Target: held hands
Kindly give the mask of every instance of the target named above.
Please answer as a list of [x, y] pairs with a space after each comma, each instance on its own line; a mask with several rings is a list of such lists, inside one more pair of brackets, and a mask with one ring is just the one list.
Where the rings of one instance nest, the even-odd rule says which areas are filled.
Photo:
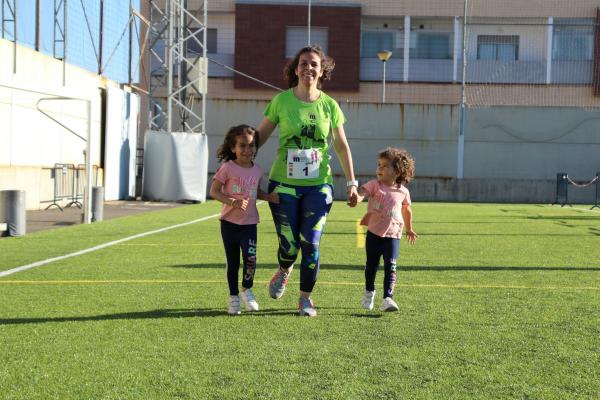
[[348, 195], [347, 205], [351, 207], [355, 207], [357, 204], [359, 202], [363, 199], [362, 198], [359, 200], [359, 195], [357, 191], [357, 187], [355, 186], [350, 186], [349, 188], [348, 186], [347, 197]]
[[359, 192], [357, 195], [357, 204], [362, 202], [366, 196], [365, 195], [361, 195]]
[[412, 230], [407, 230], [406, 233], [407, 240], [409, 244], [413, 245], [415, 244], [418, 237], [418, 234]]
[[276, 204], [279, 204], [279, 197], [277, 192], [272, 192], [267, 194], [266, 199], [268, 202]]

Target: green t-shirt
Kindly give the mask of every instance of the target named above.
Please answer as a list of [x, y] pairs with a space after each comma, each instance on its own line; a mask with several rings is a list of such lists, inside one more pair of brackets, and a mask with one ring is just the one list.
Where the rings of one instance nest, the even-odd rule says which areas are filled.
[[[318, 185], [333, 182], [330, 164], [328, 137], [332, 129], [342, 126], [345, 122], [345, 118], [337, 102], [322, 91], [318, 99], [310, 103], [301, 101], [294, 95], [293, 90], [289, 89], [275, 96], [267, 106], [264, 113], [265, 117], [272, 123], [279, 126], [280, 133], [277, 154], [269, 175], [270, 180], [293, 185], [303, 186]], [[300, 179], [287, 176], [291, 167], [287, 161], [289, 149], [316, 149], [320, 155], [320, 162], [318, 168], [318, 173], [316, 177]]]

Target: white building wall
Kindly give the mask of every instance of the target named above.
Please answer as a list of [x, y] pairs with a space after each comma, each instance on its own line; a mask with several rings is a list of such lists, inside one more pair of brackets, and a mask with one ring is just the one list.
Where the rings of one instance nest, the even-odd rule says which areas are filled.
[[[42, 114], [35, 108], [39, 100], [46, 97], [56, 97], [60, 96], [90, 100], [92, 112], [91, 119], [91, 159], [93, 165], [100, 165], [101, 125], [101, 104], [100, 88], [117, 84], [77, 67], [67, 64], [63, 80], [63, 66], [62, 62], [25, 47], [17, 45], [16, 60], [13, 56], [14, 43], [0, 39], [0, 113], [0, 190], [26, 190], [26, 207], [31, 210], [46, 206], [43, 202], [53, 198], [53, 187], [50, 168], [56, 163], [83, 164], [86, 142]], [[85, 101], [48, 101], [40, 103], [40, 108], [84, 138], [87, 133], [87, 122]], [[12, 71], [16, 61], [16, 74]]]
[[207, 25], [209, 29], [217, 29], [217, 52], [221, 54], [234, 54], [235, 44], [235, 14], [231, 13], [211, 13], [208, 18]]
[[[473, 16], [494, 17], [498, 16], [511, 17], [518, 15], [524, 17], [564, 17], [571, 18], [587, 16], [594, 12], [598, 6], [598, 0], [578, 0], [569, 2], [562, 0], [530, 0], [526, 1], [520, 0], [469, 0], [469, 13]], [[346, 5], [361, 5], [363, 15], [376, 16], [403, 15], [420, 16], [454, 16], [463, 14], [465, 0], [326, 0], [325, 4]], [[214, 12], [234, 12], [236, 1], [254, 2], [252, 0], [220, 0], [209, 2], [209, 11]], [[277, 2], [283, 4], [307, 5], [307, 0], [281, 0]], [[205, 0], [188, 0], [188, 6], [192, 9], [199, 9]], [[266, 3], [266, 0], [257, 0], [256, 2]]]
[[217, 30], [217, 53], [208, 53], [209, 59], [218, 62], [219, 64], [209, 61], [208, 68], [209, 77], [233, 77], [234, 73], [229, 69], [222, 67], [219, 63], [234, 68], [235, 37], [235, 15], [232, 13], [213, 13], [209, 15], [207, 24], [208, 28]]

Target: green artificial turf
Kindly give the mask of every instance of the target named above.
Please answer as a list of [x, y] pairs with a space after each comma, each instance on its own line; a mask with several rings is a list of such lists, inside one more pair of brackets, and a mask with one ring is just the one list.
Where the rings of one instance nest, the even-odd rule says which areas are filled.
[[[600, 397], [600, 214], [585, 207], [565, 208], [538, 205], [415, 203], [414, 228], [420, 236], [415, 247], [402, 241], [395, 298], [401, 309], [396, 313], [366, 312], [358, 304], [364, 289], [364, 248], [357, 248], [357, 222], [367, 207], [363, 203], [354, 210], [337, 201], [327, 222], [321, 248], [321, 271], [313, 295], [320, 315], [313, 319], [297, 317], [298, 271], [293, 272], [286, 295], [279, 301], [268, 298], [266, 285], [276, 267], [276, 237], [266, 203], [259, 205], [262, 222], [259, 226], [258, 263], [254, 289], [262, 310], [233, 317], [226, 315], [227, 288], [218, 218], [214, 218], [131, 240], [0, 278], [0, 399], [464, 399], [555, 399]], [[0, 240], [0, 272], [147, 232], [217, 214], [220, 205], [210, 202]], [[381, 300], [383, 272], [377, 274], [378, 304]]]

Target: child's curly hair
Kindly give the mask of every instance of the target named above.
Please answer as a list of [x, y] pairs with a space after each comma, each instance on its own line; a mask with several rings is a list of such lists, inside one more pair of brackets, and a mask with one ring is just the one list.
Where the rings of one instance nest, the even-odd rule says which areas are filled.
[[415, 170], [415, 161], [411, 154], [404, 149], [389, 147], [378, 153], [378, 158], [384, 158], [389, 160], [394, 170], [398, 175], [395, 182], [397, 186], [408, 183], [413, 179]]
[[255, 157], [258, 150], [258, 131], [248, 125], [243, 124], [237, 126], [231, 127], [225, 136], [223, 144], [218, 148], [217, 153], [217, 157], [220, 162], [234, 160], [237, 158], [235, 154], [232, 150], [236, 144], [237, 136], [244, 134], [251, 134], [254, 138], [254, 143], [256, 148]]
[[288, 88], [292, 88], [298, 85], [299, 79], [295, 71], [298, 66], [300, 56], [305, 53], [314, 53], [320, 58], [321, 62], [322, 75], [318, 81], [318, 88], [321, 89], [323, 81], [330, 80], [335, 64], [333, 58], [327, 56], [320, 46], [317, 43], [309, 46], [304, 47], [298, 51], [294, 58], [287, 63], [284, 68], [284, 79], [286, 79], [288, 83]]

